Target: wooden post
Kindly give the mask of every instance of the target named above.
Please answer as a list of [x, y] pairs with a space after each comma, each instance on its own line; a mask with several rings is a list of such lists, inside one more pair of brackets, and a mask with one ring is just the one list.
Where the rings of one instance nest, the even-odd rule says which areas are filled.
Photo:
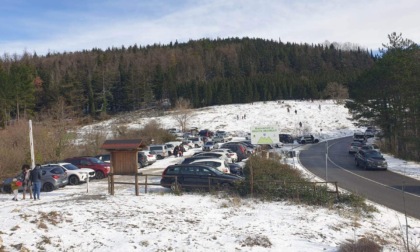
[[148, 175], [145, 175], [145, 193], [147, 193], [147, 187], [148, 179]]
[[138, 173], [135, 173], [135, 192], [136, 196], [139, 196], [139, 192], [138, 181]]
[[111, 195], [114, 195], [115, 194], [114, 181], [114, 174], [111, 174]]

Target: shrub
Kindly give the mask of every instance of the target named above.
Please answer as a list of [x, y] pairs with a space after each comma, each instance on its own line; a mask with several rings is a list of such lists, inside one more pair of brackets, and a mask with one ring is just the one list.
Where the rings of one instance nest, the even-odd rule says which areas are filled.
[[310, 205], [326, 206], [330, 206], [334, 204], [341, 204], [360, 209], [366, 212], [375, 211], [375, 208], [366, 204], [364, 198], [360, 196], [352, 194], [343, 194], [338, 197], [336, 193], [331, 193], [329, 188], [324, 184], [317, 184], [306, 179], [300, 171], [286, 164], [281, 163], [279, 158], [268, 159], [257, 156], [253, 156], [248, 159], [244, 169], [245, 180], [235, 185], [240, 196], [247, 196], [252, 193], [256, 197], [268, 200], [289, 200]]
[[379, 245], [374, 241], [367, 238], [362, 238], [354, 242], [355, 241], [350, 241], [345, 243], [340, 246], [338, 251], [341, 252], [378, 252], [382, 251], [382, 247]]

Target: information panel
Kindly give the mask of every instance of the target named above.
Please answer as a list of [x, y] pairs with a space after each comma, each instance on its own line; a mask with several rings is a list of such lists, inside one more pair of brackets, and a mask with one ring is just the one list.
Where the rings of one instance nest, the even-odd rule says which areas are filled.
[[277, 126], [254, 126], [256, 127], [251, 127], [251, 143], [254, 144], [272, 144], [279, 143], [279, 131]]

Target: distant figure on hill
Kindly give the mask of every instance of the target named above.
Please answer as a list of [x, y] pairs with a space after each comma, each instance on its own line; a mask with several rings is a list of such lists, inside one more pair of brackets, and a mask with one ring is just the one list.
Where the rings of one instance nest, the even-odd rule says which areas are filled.
[[296, 113], [294, 114], [297, 114], [297, 110], [293, 111]]

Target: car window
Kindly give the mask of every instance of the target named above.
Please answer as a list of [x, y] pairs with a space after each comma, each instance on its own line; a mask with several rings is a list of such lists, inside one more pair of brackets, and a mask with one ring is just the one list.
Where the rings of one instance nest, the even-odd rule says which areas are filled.
[[69, 163], [69, 164], [62, 165], [67, 169], [70, 170], [79, 170], [79, 168], [78, 167], [74, 165]]
[[82, 165], [90, 165], [91, 163], [87, 160], [80, 160], [79, 164]]
[[381, 158], [383, 157], [379, 152], [374, 151], [366, 153], [366, 156], [369, 157], [377, 158]]
[[195, 174], [195, 170], [194, 167], [182, 167], [180, 171], [181, 174], [186, 175], [190, 175]]
[[61, 167], [57, 167], [52, 169], [51, 168], [50, 173], [55, 174], [63, 174], [64, 172], [64, 171]]
[[179, 173], [179, 167], [169, 167], [166, 172], [166, 175], [175, 175]]
[[214, 173], [210, 170], [204, 167], [197, 167], [197, 174], [203, 176], [212, 176], [213, 174]]

